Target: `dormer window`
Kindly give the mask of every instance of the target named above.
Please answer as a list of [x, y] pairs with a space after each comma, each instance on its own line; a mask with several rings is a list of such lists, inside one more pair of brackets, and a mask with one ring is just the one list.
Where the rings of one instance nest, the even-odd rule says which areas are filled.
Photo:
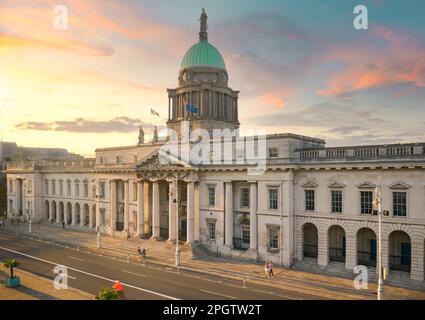
[[278, 149], [275, 147], [271, 148], [269, 148], [268, 151], [268, 157], [271, 158], [277, 158], [278, 156]]

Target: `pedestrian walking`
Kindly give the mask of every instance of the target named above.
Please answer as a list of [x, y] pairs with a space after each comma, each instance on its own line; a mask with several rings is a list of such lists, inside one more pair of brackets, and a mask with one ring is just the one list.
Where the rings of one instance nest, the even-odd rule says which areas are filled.
[[65, 223], [66, 222], [62, 221], [62, 226], [64, 230], [65, 228]]
[[265, 272], [265, 277], [268, 278], [270, 277], [270, 270], [269, 265], [266, 261], [264, 268]]
[[269, 271], [270, 269], [269, 273], [272, 278], [274, 276], [273, 271], [273, 264], [271, 260], [269, 263]]

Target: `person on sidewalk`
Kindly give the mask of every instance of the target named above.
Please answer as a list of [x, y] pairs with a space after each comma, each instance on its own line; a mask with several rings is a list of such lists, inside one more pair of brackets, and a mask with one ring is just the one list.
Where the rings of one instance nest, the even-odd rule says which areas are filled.
[[269, 263], [269, 268], [270, 272], [269, 270], [270, 277], [273, 277], [274, 276], [273, 271], [273, 264], [271, 260]]
[[270, 272], [269, 263], [266, 262], [264, 267], [265, 273], [265, 277], [268, 278], [270, 277]]

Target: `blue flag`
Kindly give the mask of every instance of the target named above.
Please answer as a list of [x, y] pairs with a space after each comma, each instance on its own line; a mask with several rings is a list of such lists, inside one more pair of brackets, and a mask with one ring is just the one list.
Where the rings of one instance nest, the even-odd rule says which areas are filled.
[[186, 112], [191, 113], [198, 113], [198, 108], [196, 106], [192, 105], [186, 104]]

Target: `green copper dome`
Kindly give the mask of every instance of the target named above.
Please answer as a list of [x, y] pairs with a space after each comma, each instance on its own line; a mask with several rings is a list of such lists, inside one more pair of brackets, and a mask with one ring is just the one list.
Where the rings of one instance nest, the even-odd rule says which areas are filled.
[[225, 65], [224, 60], [220, 52], [211, 44], [206, 40], [201, 40], [194, 45], [188, 50], [183, 58], [181, 65], [181, 69], [194, 66], [210, 66], [218, 68], [225, 69]]

